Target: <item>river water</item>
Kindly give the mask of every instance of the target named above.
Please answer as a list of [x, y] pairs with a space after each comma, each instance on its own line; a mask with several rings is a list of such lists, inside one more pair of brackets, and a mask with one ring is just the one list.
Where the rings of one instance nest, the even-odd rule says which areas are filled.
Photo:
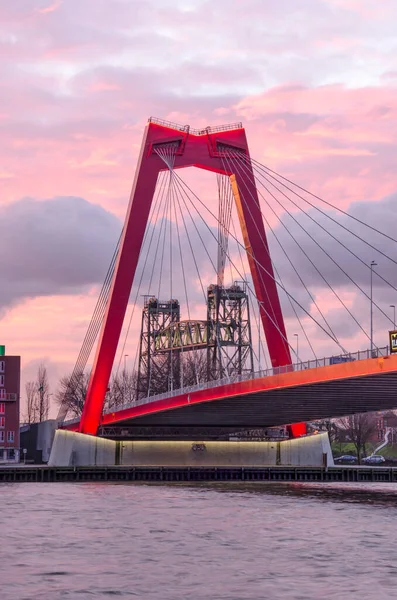
[[285, 600], [289, 599], [378, 600], [397, 598], [397, 486], [393, 484], [338, 485], [330, 484], [226, 484], [203, 486], [74, 483], [27, 484], [0, 484], [0, 600], [41, 600], [109, 598], [140, 598], [154, 600]]

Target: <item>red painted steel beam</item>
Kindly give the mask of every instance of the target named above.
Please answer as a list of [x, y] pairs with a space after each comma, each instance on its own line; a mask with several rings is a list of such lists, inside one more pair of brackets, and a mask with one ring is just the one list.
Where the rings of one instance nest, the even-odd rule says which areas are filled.
[[[397, 356], [389, 356], [383, 358], [371, 359], [291, 372], [229, 384], [182, 394], [118, 411], [104, 414], [101, 419], [100, 425], [109, 425], [147, 415], [192, 405], [220, 400], [253, 393], [264, 392], [276, 389], [299, 387], [303, 385], [334, 381], [397, 371]], [[301, 435], [305, 433], [300, 423], [295, 423], [292, 427]], [[75, 423], [64, 428], [71, 431], [79, 431], [79, 423]]]
[[116, 265], [109, 300], [90, 379], [79, 430], [84, 433], [96, 434], [101, 418], [107, 388], [135, 274], [159, 171], [165, 169], [164, 163], [153, 149], [155, 145], [176, 142], [180, 145], [175, 157], [174, 168], [193, 166], [235, 177], [235, 196], [256, 295], [261, 307], [261, 317], [273, 367], [291, 364], [291, 359], [279, 300], [252, 170], [248, 169], [249, 175], [225, 171], [218, 144], [225, 144], [249, 154], [244, 128], [238, 128], [198, 135], [150, 122], [146, 128], [129, 203], [119, 255]]

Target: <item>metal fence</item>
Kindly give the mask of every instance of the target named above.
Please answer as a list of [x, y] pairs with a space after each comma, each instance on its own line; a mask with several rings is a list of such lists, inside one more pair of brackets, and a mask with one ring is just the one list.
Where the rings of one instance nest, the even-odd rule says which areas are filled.
[[220, 132], [242, 128], [242, 122], [237, 122], [235, 123], [216, 126], [208, 126], [202, 129], [196, 129], [189, 126], [191, 125], [183, 125], [161, 119], [154, 117], [150, 117], [148, 121], [149, 123], [153, 123], [187, 133], [191, 133], [194, 135], [204, 135], [212, 133]]
[[120, 410], [134, 406], [138, 406], [163, 399], [207, 389], [238, 382], [266, 377], [293, 372], [356, 361], [387, 356], [389, 353], [389, 346], [380, 348], [376, 348], [372, 351], [368, 350], [317, 359], [309, 361], [302, 361], [294, 364], [257, 371], [249, 374], [228, 376], [214, 381], [210, 381], [187, 387], [147, 397], [140, 400], [124, 404], [119, 407]]

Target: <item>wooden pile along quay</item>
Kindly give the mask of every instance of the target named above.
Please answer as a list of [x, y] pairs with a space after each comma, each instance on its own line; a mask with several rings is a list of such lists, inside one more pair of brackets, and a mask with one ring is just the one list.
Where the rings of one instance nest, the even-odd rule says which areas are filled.
[[12, 483], [17, 482], [78, 482], [91, 481], [166, 482], [204, 482], [239, 481], [271, 481], [275, 482], [288, 481], [311, 482], [397, 482], [397, 468], [383, 467], [331, 467], [327, 468], [317, 467], [288, 467], [284, 466], [258, 467], [189, 467], [125, 466], [57, 467], [17, 465], [13, 466], [0, 466], [0, 482]]

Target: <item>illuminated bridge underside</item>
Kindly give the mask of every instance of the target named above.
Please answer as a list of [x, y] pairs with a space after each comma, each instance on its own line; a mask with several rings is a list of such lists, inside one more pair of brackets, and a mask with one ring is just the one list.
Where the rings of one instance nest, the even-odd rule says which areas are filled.
[[[372, 359], [294, 372], [226, 385], [160, 400], [102, 416], [102, 425], [116, 425], [144, 427], [215, 427], [258, 428], [346, 415], [355, 413], [397, 408], [397, 356]], [[73, 430], [78, 429], [78, 423], [67, 427]]]

